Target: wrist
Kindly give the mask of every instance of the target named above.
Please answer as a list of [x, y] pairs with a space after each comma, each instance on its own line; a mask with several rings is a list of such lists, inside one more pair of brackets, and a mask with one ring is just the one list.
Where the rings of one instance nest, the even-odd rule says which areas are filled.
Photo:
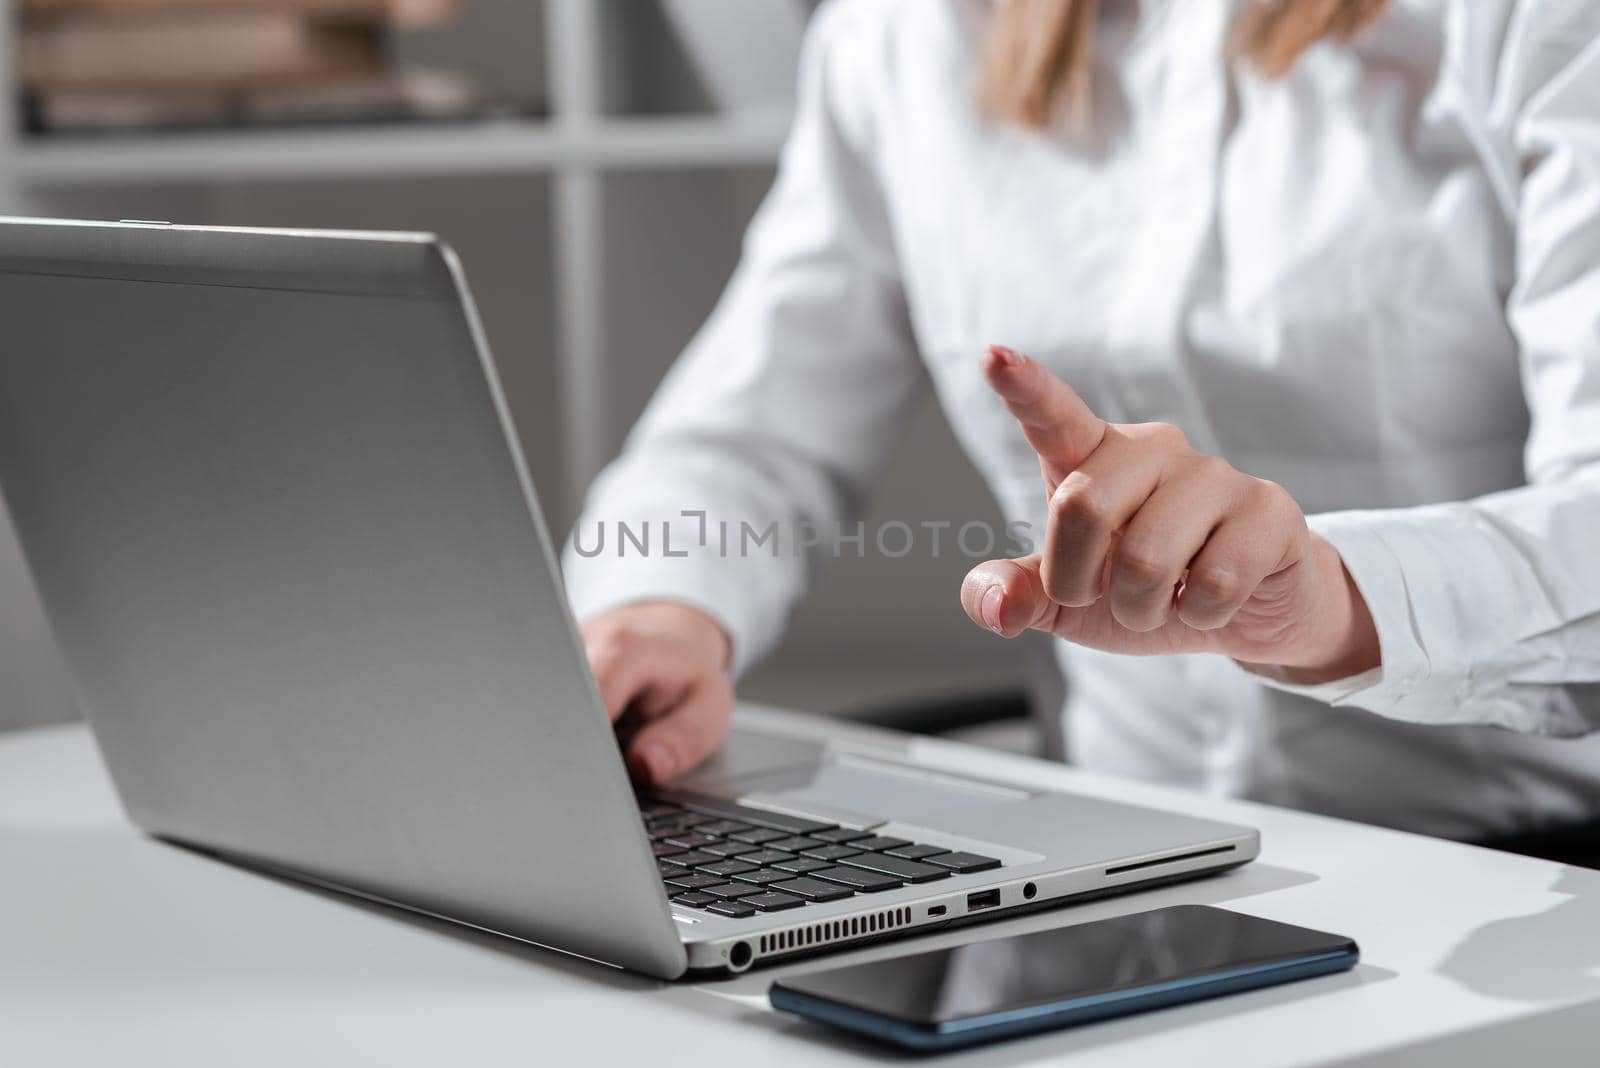
[[1290, 685], [1318, 685], [1360, 675], [1382, 665], [1381, 645], [1373, 618], [1364, 598], [1335, 547], [1314, 533], [1312, 538], [1319, 606], [1307, 642], [1283, 661], [1275, 664], [1241, 664], [1247, 669]]

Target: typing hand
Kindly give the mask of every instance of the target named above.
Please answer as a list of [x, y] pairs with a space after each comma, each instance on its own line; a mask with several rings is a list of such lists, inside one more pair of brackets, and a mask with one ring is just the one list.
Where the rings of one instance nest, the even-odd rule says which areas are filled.
[[983, 356], [983, 372], [1023, 429], [1040, 460], [1049, 506], [1044, 550], [1019, 559], [988, 561], [971, 570], [961, 589], [962, 604], [972, 620], [1008, 638], [1033, 628], [1085, 646], [1123, 654], [1222, 653], [1259, 672], [1302, 684], [1338, 679], [1378, 666], [1377, 634], [1367, 607], [1333, 547], [1310, 532], [1300, 507], [1282, 487], [1238, 472], [1223, 460], [1195, 452], [1178, 429], [1166, 424], [1110, 424], [1094, 415], [1072, 389], [1029, 358], [997, 346]]
[[688, 771], [718, 748], [728, 733], [735, 695], [727, 670], [730, 642], [718, 624], [702, 612], [682, 603], [661, 601], [621, 606], [580, 624], [580, 632], [607, 716], [620, 727], [619, 736], [631, 774], [638, 780], [657, 784]]

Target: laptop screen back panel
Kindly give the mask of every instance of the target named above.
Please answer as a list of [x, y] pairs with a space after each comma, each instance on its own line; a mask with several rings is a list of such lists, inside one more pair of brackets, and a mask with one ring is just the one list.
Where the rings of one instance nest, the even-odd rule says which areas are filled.
[[54, 630], [129, 815], [147, 830], [508, 934], [666, 977], [682, 972], [685, 957], [642, 835], [629, 787], [567, 612], [553, 557], [468, 296], [447, 253], [425, 235], [319, 235], [10, 221], [0, 224], [0, 479]]

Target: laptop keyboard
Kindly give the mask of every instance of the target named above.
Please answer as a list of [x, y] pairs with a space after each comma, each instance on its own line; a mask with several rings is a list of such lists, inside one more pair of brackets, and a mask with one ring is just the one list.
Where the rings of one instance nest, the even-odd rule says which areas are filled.
[[746, 917], [848, 898], [1001, 867], [999, 859], [927, 845], [749, 807], [717, 799], [666, 799], [641, 797], [640, 810], [667, 893], [674, 903], [728, 917]]

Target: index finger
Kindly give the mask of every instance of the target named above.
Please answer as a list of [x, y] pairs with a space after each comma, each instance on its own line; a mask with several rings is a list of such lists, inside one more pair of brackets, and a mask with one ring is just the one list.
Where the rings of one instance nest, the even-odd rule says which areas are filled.
[[982, 366], [988, 382], [1020, 424], [1029, 443], [1039, 456], [1047, 479], [1053, 487], [1085, 461], [1104, 439], [1107, 424], [1092, 412], [1072, 388], [1030, 358], [1003, 346], [991, 346], [984, 354]]

